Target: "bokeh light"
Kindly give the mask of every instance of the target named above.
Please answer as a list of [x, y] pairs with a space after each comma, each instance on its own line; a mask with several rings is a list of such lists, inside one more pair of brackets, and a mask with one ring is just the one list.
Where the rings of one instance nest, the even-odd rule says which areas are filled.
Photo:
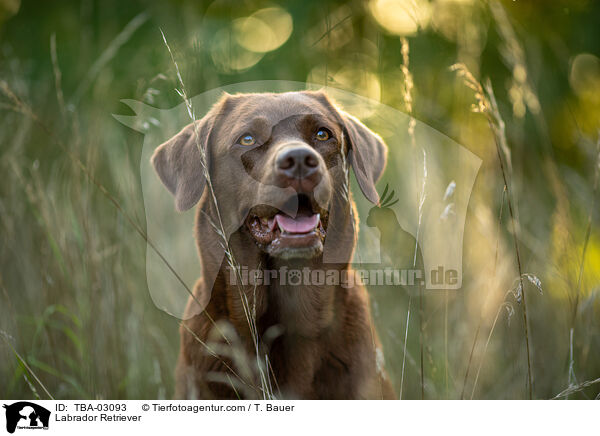
[[580, 53], [572, 60], [569, 78], [570, 85], [573, 89], [580, 97], [594, 101], [600, 101], [600, 59], [595, 55], [588, 53]]
[[285, 43], [289, 38], [293, 29], [293, 23], [291, 15], [283, 9], [278, 7], [272, 7], [259, 10], [248, 17], [238, 19], [233, 22], [233, 28], [237, 43], [244, 48], [252, 52], [263, 53], [275, 50]]
[[211, 56], [215, 66], [224, 73], [230, 73], [243, 71], [249, 69], [261, 60], [263, 54], [250, 51], [239, 45], [235, 36], [234, 31], [230, 28], [223, 28], [216, 33], [214, 38], [211, 43], [210, 50]]
[[373, 16], [378, 23], [389, 32], [399, 35], [410, 35], [414, 34], [420, 29], [424, 28], [428, 25], [430, 17], [431, 9], [429, 2], [422, 0], [371, 0], [369, 3], [369, 8]]

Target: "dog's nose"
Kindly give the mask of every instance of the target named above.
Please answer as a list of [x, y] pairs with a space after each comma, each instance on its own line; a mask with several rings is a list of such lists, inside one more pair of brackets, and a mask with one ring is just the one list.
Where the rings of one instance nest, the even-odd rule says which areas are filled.
[[316, 151], [306, 145], [300, 146], [289, 146], [280, 151], [276, 159], [276, 171], [281, 181], [284, 186], [292, 186], [295, 190], [310, 191], [319, 183], [320, 175], [319, 156]]
[[293, 178], [300, 179], [309, 177], [317, 171], [319, 163], [318, 157], [315, 151], [308, 147], [289, 147], [281, 151], [278, 156], [276, 163], [278, 172], [283, 175], [291, 179]]

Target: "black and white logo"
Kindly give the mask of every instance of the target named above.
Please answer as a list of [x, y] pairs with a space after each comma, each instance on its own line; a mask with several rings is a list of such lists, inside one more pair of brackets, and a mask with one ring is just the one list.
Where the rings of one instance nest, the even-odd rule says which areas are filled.
[[14, 433], [16, 429], [48, 429], [51, 412], [43, 407], [31, 402], [22, 401], [7, 405], [2, 405], [6, 410], [6, 430], [10, 433]]

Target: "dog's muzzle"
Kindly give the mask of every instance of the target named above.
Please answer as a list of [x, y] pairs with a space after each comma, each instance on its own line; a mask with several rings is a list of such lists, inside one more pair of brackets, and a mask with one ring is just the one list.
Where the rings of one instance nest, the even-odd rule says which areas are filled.
[[297, 193], [298, 210], [294, 217], [289, 215], [276, 208], [269, 206], [259, 206], [251, 209], [246, 222], [246, 226], [255, 240], [262, 249], [272, 256], [284, 258], [311, 258], [322, 253], [327, 225], [328, 211], [319, 205], [315, 198], [315, 190], [323, 180], [326, 167], [321, 157], [314, 149], [303, 143], [292, 143], [284, 146], [279, 149], [273, 162], [273, 173], [276, 185], [283, 188], [292, 187]]

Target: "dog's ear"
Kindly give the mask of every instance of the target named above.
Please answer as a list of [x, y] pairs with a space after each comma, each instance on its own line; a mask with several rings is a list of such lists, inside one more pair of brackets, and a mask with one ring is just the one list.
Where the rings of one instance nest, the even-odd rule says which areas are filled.
[[[188, 125], [173, 137], [158, 147], [151, 158], [151, 162], [161, 181], [174, 196], [176, 209], [181, 212], [190, 209], [198, 202], [203, 192], [206, 183], [204, 175], [203, 163], [201, 155], [201, 149], [208, 153], [207, 146], [208, 140], [214, 121], [215, 116], [212, 110], [202, 119]], [[207, 158], [204, 163], [208, 165]]]
[[376, 190], [375, 185], [381, 176], [385, 168], [387, 155], [387, 147], [381, 138], [363, 124], [356, 118], [340, 110], [344, 123], [346, 137], [350, 143], [348, 149], [349, 160], [352, 166], [359, 185], [366, 198], [374, 204], [378, 204], [379, 200], [379, 196]]

